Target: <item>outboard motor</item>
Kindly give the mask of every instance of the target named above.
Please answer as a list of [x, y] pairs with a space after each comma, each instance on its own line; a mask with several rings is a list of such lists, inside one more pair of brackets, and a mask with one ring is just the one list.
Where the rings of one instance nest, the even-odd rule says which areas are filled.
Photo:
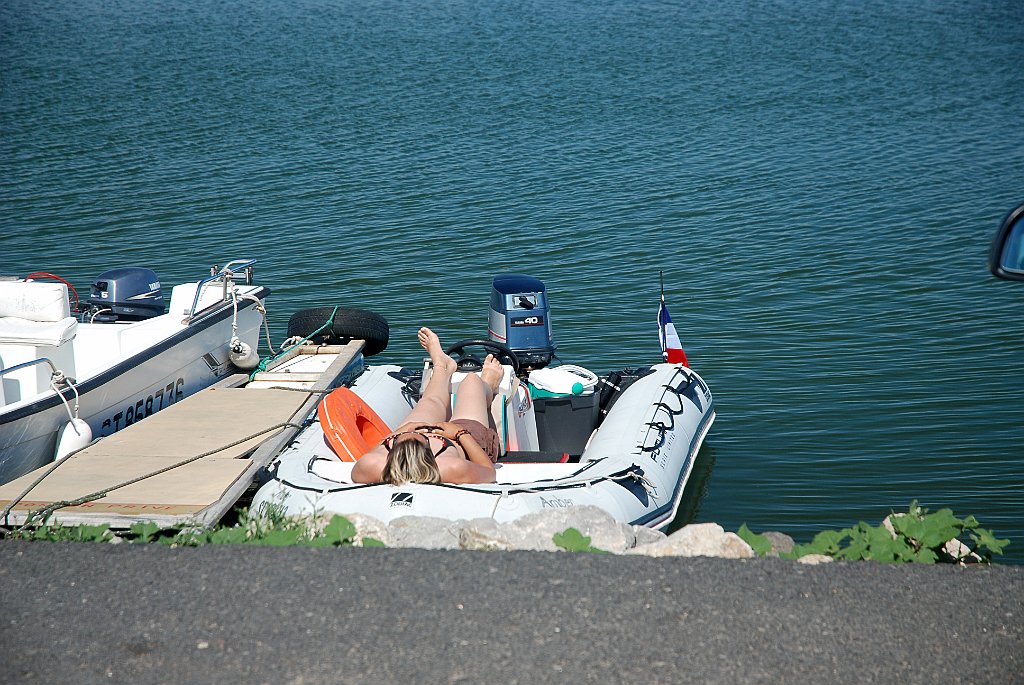
[[514, 351], [524, 368], [542, 368], [551, 362], [557, 347], [552, 337], [548, 303], [544, 282], [530, 276], [515, 274], [504, 274], [493, 278], [489, 317], [488, 333], [491, 340], [505, 344]]
[[155, 272], [149, 269], [137, 267], [125, 267], [107, 271], [98, 276], [92, 285], [91, 294], [87, 301], [97, 313], [95, 321], [137, 321], [164, 314], [164, 301], [159, 280]]

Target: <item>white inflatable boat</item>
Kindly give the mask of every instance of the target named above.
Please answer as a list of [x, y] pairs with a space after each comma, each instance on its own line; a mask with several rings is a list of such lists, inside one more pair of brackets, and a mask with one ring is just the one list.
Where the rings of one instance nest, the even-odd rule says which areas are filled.
[[606, 510], [619, 521], [656, 528], [667, 526], [673, 520], [700, 447], [715, 417], [713, 397], [702, 377], [684, 365], [663, 363], [598, 376], [578, 366], [552, 366], [554, 349], [543, 282], [525, 276], [507, 275], [494, 279], [488, 339], [466, 340], [446, 350], [458, 359], [460, 371], [453, 377], [453, 393], [457, 393], [459, 381], [479, 365], [479, 358], [465, 352], [467, 347], [480, 346], [500, 357], [506, 370], [490, 411], [502, 442], [495, 483], [467, 485], [437, 484], [354, 484], [350, 477], [353, 463], [385, 434], [399, 425], [414, 404], [430, 370], [428, 361], [422, 371], [391, 365], [370, 366], [349, 386], [328, 394], [297, 439], [270, 464], [251, 505], [254, 511], [270, 505], [292, 515], [331, 513], [368, 515], [385, 522], [408, 515], [441, 517], [456, 520], [490, 517], [502, 523], [543, 509], [593, 505]]

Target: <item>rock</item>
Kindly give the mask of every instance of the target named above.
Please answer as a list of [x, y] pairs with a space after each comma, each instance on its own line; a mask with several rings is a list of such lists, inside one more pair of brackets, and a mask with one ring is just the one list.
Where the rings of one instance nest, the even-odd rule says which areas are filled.
[[556, 509], [528, 514], [506, 524], [498, 524], [490, 519], [477, 519], [466, 523], [461, 535], [462, 549], [511, 549], [545, 551], [559, 551], [553, 540], [554, 535], [575, 527], [582, 535], [591, 537], [591, 546], [606, 551], [620, 553], [634, 546], [636, 538], [631, 526], [617, 521], [603, 509], [591, 506], [580, 506]]
[[388, 527], [389, 547], [404, 548], [443, 549], [449, 550], [459, 549], [461, 531], [466, 522], [434, 517], [405, 516], [392, 521]]
[[492, 519], [486, 518], [479, 518], [467, 522], [460, 532], [460, 547], [465, 550], [484, 551], [508, 551], [517, 549], [516, 542], [512, 540], [505, 528]]
[[672, 556], [694, 557], [699, 556], [730, 558], [751, 558], [755, 556], [752, 548], [735, 533], [727, 533], [720, 525], [712, 523], [688, 525], [668, 536], [664, 540], [639, 546], [627, 553], [657, 557]]
[[892, 515], [889, 515], [884, 518], [881, 525], [887, 530], [892, 538], [896, 540], [897, 535], [891, 521]]
[[787, 553], [792, 551], [795, 545], [793, 538], [783, 533], [774, 531], [768, 531], [761, 534], [771, 542], [771, 549], [767, 555], [776, 557], [783, 553]]
[[800, 563], [810, 565], [815, 565], [823, 563], [830, 563], [834, 561], [832, 558], [826, 555], [818, 554], [809, 554], [796, 559]]
[[606, 510], [593, 506], [575, 506], [562, 509], [554, 509], [526, 515], [508, 525], [520, 533], [527, 542], [533, 544], [526, 549], [558, 549], [553, 540], [554, 534], [563, 532], [569, 528], [575, 528], [583, 535], [591, 538], [591, 547], [617, 554], [634, 547], [636, 538], [631, 526], [616, 520]]
[[653, 529], [642, 526], [634, 525], [632, 528], [635, 538], [635, 546], [639, 546], [659, 542], [667, 537], [666, 533]]
[[964, 565], [968, 563], [977, 563], [981, 561], [981, 557], [977, 554], [967, 545], [958, 539], [954, 538], [946, 542], [942, 548], [942, 552], [946, 560]]
[[388, 526], [380, 520], [370, 516], [358, 513], [352, 513], [344, 515], [356, 528], [356, 534], [354, 542], [355, 546], [361, 546], [365, 538], [372, 538], [378, 540], [388, 546], [392, 546]]

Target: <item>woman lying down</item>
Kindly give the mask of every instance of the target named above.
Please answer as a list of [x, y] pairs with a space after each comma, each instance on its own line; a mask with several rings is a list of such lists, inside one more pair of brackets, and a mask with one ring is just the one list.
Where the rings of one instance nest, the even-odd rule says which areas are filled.
[[399, 428], [357, 461], [352, 470], [352, 481], [359, 483], [454, 483], [463, 484], [495, 482], [495, 463], [499, 450], [499, 438], [495, 430], [489, 427], [490, 417], [488, 408], [503, 376], [503, 367], [492, 355], [488, 355], [479, 374], [469, 374], [460, 382], [454, 410], [451, 403], [451, 379], [457, 368], [456, 361], [444, 353], [438, 337], [431, 329], [424, 327], [418, 331], [419, 342], [427, 351], [433, 364], [433, 373], [420, 399]]

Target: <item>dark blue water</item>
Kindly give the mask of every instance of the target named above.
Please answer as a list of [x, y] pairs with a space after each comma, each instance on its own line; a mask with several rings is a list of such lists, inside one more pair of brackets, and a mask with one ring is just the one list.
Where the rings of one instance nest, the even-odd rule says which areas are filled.
[[490, 278], [501, 271], [523, 271], [547, 281], [561, 357], [600, 370], [656, 361], [658, 272], [690, 360], [716, 393], [719, 417], [703, 451], [690, 515], [734, 528], [779, 529], [805, 540], [815, 530], [877, 520], [916, 499], [929, 508], [950, 507], [1013, 539], [1009, 560], [1024, 562], [1024, 285], [994, 280], [985, 269], [986, 247], [1002, 216], [1024, 198], [1024, 6], [1019, 2], [910, 1], [538, 2], [79, 2], [7, 1], [0, 5], [0, 272], [54, 271], [82, 286], [113, 265], [148, 265], [167, 283], [190, 279], [228, 258], [257, 256], [261, 280], [274, 288], [271, 315], [278, 343], [293, 310], [333, 303], [377, 310], [392, 322], [388, 361], [416, 362], [415, 329], [429, 322], [449, 341], [484, 334]]

